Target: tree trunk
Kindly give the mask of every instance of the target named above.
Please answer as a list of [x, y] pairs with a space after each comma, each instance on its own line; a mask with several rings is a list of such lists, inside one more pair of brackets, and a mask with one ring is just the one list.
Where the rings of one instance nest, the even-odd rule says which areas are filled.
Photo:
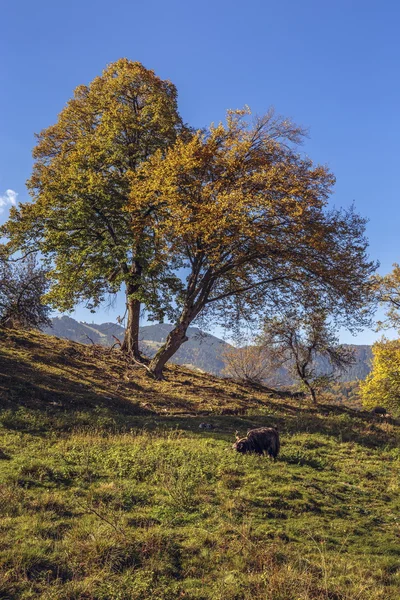
[[149, 367], [149, 369], [156, 379], [161, 380], [163, 375], [163, 369], [166, 363], [177, 351], [182, 344], [188, 340], [186, 333], [189, 323], [184, 322], [180, 322], [168, 335], [165, 343], [158, 351], [151, 361]]
[[304, 379], [304, 382], [307, 388], [309, 389], [312, 400], [315, 406], [316, 405], [318, 404], [315, 391], [311, 384], [307, 381], [309, 380]]
[[201, 266], [201, 259], [197, 265], [193, 264], [193, 270], [189, 278], [186, 299], [180, 318], [174, 328], [168, 335], [165, 343], [158, 351], [151, 361], [149, 367], [149, 371], [156, 379], [161, 380], [163, 377], [163, 369], [168, 360], [175, 354], [182, 344], [188, 340], [186, 334], [188, 327], [201, 311], [204, 307], [211, 291], [212, 287], [212, 271], [210, 270], [203, 276], [202, 281], [197, 290], [199, 270]]
[[138, 361], [142, 359], [139, 348], [139, 332], [140, 314], [141, 302], [135, 296], [140, 289], [142, 268], [139, 262], [134, 261], [130, 268], [125, 264], [124, 270], [126, 277], [126, 303], [128, 318], [124, 339], [121, 350], [129, 354]]
[[121, 347], [121, 350], [129, 354], [138, 360], [141, 360], [141, 356], [139, 348], [139, 333], [140, 311], [141, 306], [140, 301], [132, 298], [130, 296], [133, 292], [132, 288], [128, 285], [127, 290], [127, 299], [126, 303], [127, 307], [128, 319], [123, 343]]

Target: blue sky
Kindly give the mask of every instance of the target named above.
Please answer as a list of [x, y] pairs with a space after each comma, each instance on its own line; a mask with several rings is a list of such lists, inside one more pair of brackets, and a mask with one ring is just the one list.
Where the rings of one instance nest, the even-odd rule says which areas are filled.
[[[354, 201], [358, 211], [369, 219], [367, 230], [371, 257], [380, 261], [382, 274], [390, 271], [392, 263], [400, 260], [398, 236], [400, 213], [398, 184], [400, 121], [400, 44], [399, 40], [400, 4], [392, 0], [377, 1], [265, 0], [237, 3], [220, 0], [197, 2], [179, 0], [159, 1], [87, 0], [60, 2], [45, 0], [3, 0], [0, 9], [2, 28], [0, 39], [0, 223], [6, 219], [9, 205], [16, 198], [8, 189], [18, 194], [17, 201], [29, 199], [24, 185], [31, 171], [34, 133], [55, 122], [57, 115], [78, 84], [87, 83], [102, 71], [105, 65], [121, 57], [140, 61], [163, 78], [169, 79], [178, 87], [180, 112], [186, 121], [198, 127], [223, 119], [227, 108], [237, 108], [247, 104], [257, 113], [264, 113], [270, 105], [310, 130], [305, 150], [314, 160], [328, 165], [338, 178], [332, 204], [346, 207]], [[118, 303], [114, 309], [94, 315], [94, 321], [112, 320], [124, 311]], [[369, 343], [378, 336], [365, 331], [355, 341]], [[80, 309], [75, 313], [78, 318], [92, 320], [91, 314]], [[355, 340], [344, 334], [343, 341]]]

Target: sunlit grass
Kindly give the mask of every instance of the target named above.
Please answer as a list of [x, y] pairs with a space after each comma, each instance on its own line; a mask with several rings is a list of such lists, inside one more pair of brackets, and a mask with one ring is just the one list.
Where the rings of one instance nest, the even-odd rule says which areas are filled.
[[[78, 347], [33, 334], [3, 344], [2, 383], [11, 381], [13, 363], [18, 385], [3, 389], [0, 429], [0, 599], [116, 599], [319, 600], [397, 600], [400, 596], [400, 501], [399, 496], [400, 458], [398, 425], [344, 410], [315, 409], [284, 400], [273, 400], [260, 392], [248, 393], [248, 411], [243, 411], [242, 387], [174, 368], [167, 372], [168, 380], [158, 385], [139, 372], [130, 373], [132, 398], [126, 390], [118, 396], [115, 388], [127, 369], [112, 355], [108, 364], [105, 352], [99, 359], [105, 367], [93, 374], [97, 359], [85, 348], [86, 358], [66, 355], [68, 373], [83, 386], [82, 396], [68, 395], [67, 376], [53, 406], [49, 390], [57, 390], [58, 373], [51, 373], [65, 349]], [[235, 453], [231, 448], [234, 431], [261, 425], [279, 425], [282, 447], [278, 461]], [[198, 426], [204, 419], [213, 424], [214, 430], [201, 430]], [[46, 355], [36, 366], [32, 355], [41, 352]], [[208, 414], [201, 413], [205, 397], [210, 406]], [[208, 395], [207, 385], [215, 399], [215, 411]], [[16, 367], [16, 356], [23, 360], [22, 369]], [[149, 407], [140, 406], [144, 396]], [[201, 398], [201, 382], [206, 390]]]

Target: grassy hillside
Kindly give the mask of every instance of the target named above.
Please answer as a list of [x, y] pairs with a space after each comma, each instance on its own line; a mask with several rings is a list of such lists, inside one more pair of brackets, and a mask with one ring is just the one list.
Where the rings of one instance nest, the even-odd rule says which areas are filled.
[[[317, 409], [209, 376], [172, 366], [166, 371], [166, 381], [156, 382], [125, 361], [118, 352], [85, 346], [36, 333], [0, 332], [0, 599], [173, 600], [177, 599], [254, 600], [397, 600], [400, 596], [400, 552], [399, 487], [400, 475], [399, 424], [347, 409], [325, 405]], [[277, 463], [254, 456], [242, 456], [231, 450], [235, 429], [244, 434], [249, 427], [275, 424], [281, 432], [282, 449]], [[214, 424], [214, 430], [198, 429], [202, 421]]]

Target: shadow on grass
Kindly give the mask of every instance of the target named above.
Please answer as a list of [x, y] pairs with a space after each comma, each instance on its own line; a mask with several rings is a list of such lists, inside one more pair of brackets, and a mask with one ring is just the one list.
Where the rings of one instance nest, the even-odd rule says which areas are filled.
[[[286, 435], [294, 435], [298, 433], [321, 434], [334, 438], [338, 442], [353, 442], [371, 448], [397, 445], [396, 434], [385, 431], [369, 417], [355, 412], [341, 411], [331, 411], [324, 415], [313, 409], [308, 410], [303, 408], [287, 410], [286, 407], [274, 405], [274, 411], [267, 414], [225, 414], [208, 412], [191, 415], [163, 415], [130, 400], [118, 396], [109, 397], [102, 393], [96, 393], [84, 384], [71, 384], [70, 380], [58, 381], [59, 387], [55, 390], [54, 377], [42, 376], [40, 382], [31, 383], [29, 368], [20, 369], [18, 376], [12, 376], [12, 390], [2, 408], [8, 410], [8, 414], [1, 419], [5, 428], [39, 433], [44, 432], [50, 429], [97, 428], [119, 432], [131, 430], [182, 430], [195, 435], [234, 443], [236, 430], [241, 435], [245, 435], [249, 429], [264, 426], [272, 426], [277, 427], [283, 440]], [[163, 399], [166, 405], [177, 410], [185, 408], [185, 402], [175, 397], [169, 399], [164, 394]], [[11, 383], [11, 377], [0, 373], [0, 392]], [[213, 429], [202, 429], [198, 426], [205, 422], [211, 424]], [[19, 414], [22, 408], [29, 412], [23, 417]]]
[[[95, 427], [117, 431], [133, 429], [177, 429], [212, 438], [233, 441], [236, 429], [244, 436], [248, 429], [263, 426], [276, 426], [282, 437], [299, 433], [317, 433], [332, 437], [339, 442], [354, 442], [371, 448], [396, 444], [395, 427], [398, 423], [345, 407], [332, 405], [308, 406], [305, 401], [273, 397], [269, 389], [255, 389], [213, 376], [173, 367], [166, 372], [166, 385], [156, 382], [150, 383], [134, 369], [129, 370], [121, 356], [111, 355], [109, 351], [95, 348], [93, 357], [87, 347], [35, 333], [29, 334], [7, 333], [3, 351], [0, 351], [0, 406], [9, 413], [3, 420], [4, 427], [39, 432], [51, 428]], [[212, 423], [213, 429], [199, 429], [200, 422]], [[30, 413], [18, 419], [15, 414], [22, 409]], [[41, 413], [45, 419], [34, 418]]]
[[33, 365], [20, 360], [17, 365], [16, 360], [0, 355], [0, 396], [1, 408], [14, 412], [21, 408], [33, 410], [56, 416], [66, 411], [71, 413], [81, 411], [90, 411], [96, 409], [104, 409], [109, 413], [113, 413], [121, 415], [149, 415], [154, 412], [143, 407], [139, 403], [116, 394], [106, 389], [92, 389], [92, 383], [85, 381], [75, 381], [70, 378], [40, 370]]

